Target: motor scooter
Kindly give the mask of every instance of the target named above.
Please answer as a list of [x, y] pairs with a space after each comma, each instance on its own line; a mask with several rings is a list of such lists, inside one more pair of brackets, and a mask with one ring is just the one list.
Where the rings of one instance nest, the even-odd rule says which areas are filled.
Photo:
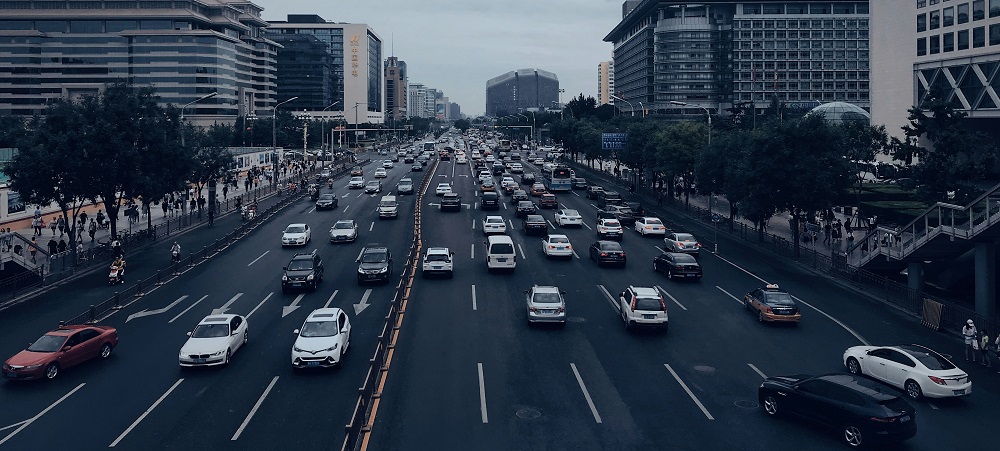
[[176, 263], [180, 261], [180, 251], [178, 250], [172, 250], [171, 253], [172, 263]]
[[114, 265], [111, 265], [109, 275], [109, 285], [122, 284], [124, 283], [124, 269]]

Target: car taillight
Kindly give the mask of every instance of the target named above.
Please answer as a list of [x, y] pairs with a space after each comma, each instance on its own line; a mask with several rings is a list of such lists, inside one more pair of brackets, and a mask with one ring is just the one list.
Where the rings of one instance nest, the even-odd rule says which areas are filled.
[[666, 312], [666, 308], [665, 303], [662, 296], [659, 297], [661, 303], [661, 307], [662, 311]]
[[562, 313], [565, 312], [565, 308], [561, 307], [560, 307], [556, 309], [557, 314], [558, 313]]
[[702, 245], [699, 243], [701, 242], [697, 243], [696, 242], [696, 246], [700, 248]]
[[885, 423], [891, 423], [895, 422], [897, 418], [896, 417], [884, 418], [874, 417], [870, 417], [870, 420], [874, 422]]
[[601, 252], [600, 256], [608, 256], [608, 253], [606, 252]]
[[946, 385], [946, 381], [944, 379], [934, 376], [928, 376], [929, 379], [933, 382], [939, 385]]
[[626, 255], [624, 251], [620, 252], [620, 254], [622, 257], [626, 257], [624, 256]]

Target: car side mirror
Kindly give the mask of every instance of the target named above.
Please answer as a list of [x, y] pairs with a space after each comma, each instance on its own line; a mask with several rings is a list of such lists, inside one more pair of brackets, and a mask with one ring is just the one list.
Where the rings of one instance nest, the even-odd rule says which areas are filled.
[[292, 333], [297, 335], [301, 332], [300, 331], [299, 329], [294, 329]]
[[284, 267], [281, 269], [286, 270], [287, 270], [287, 267]]
[[564, 295], [567, 293], [563, 290], [560, 290], [560, 294]]
[[361, 261], [360, 258], [358, 259], [356, 259], [355, 262], [360, 262]]
[[231, 333], [231, 337], [232, 336], [238, 335], [236, 334], [239, 332], [235, 331]]
[[523, 290], [523, 291], [526, 295], [529, 291], [530, 290]]
[[72, 349], [74, 347], [72, 346], [65, 346], [62, 348], [62, 352], [66, 352]]
[[625, 292], [621, 292], [620, 295], [620, 297], [625, 297], [626, 293]]
[[348, 330], [347, 326], [346, 326], [341, 329], [341, 333], [345, 333], [345, 335], [348, 331]]
[[189, 338], [192, 334], [190, 331], [186, 333], [186, 334]]

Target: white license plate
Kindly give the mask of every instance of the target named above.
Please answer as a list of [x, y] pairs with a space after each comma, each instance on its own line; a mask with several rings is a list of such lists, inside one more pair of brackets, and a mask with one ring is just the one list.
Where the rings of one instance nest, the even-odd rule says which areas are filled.
[[432, 266], [432, 269], [435, 270], [440, 270], [444, 268], [441, 266]]
[[963, 389], [959, 390], [953, 390], [953, 393], [956, 395], [962, 395], [966, 394], [966, 391]]
[[656, 315], [648, 314], [643, 314], [643, 318], [646, 319], [655, 319], [656, 317]]

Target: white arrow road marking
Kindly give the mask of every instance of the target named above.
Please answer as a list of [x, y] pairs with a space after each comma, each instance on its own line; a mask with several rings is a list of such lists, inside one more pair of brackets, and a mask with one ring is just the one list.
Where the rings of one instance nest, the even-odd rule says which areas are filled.
[[168, 323], [172, 323], [180, 317], [186, 313], [201, 302], [202, 301], [207, 298], [207, 295], [203, 295], [199, 300], [195, 302], [190, 306], [182, 311], [177, 315], [171, 319]]
[[274, 293], [272, 292], [271, 292], [256, 306], [249, 312], [246, 316], [247, 319], [253, 315], [265, 302], [271, 298]]
[[348, 197], [349, 193], [346, 193], [341, 197], [344, 198]]
[[214, 309], [211, 314], [215, 315], [218, 314], [222, 314], [226, 313], [231, 305], [243, 295], [242, 291], [241, 293], [238, 293], [234, 296], [228, 301], [220, 308]]
[[335, 290], [326, 303], [325, 303], [323, 308], [329, 308], [329, 307], [336, 296], [338, 294], [339, 290]]
[[361, 299], [360, 303], [354, 304], [355, 314], [358, 315], [370, 305], [367, 301], [373, 289], [367, 289], [363, 295]]
[[188, 297], [188, 295], [184, 295], [179, 298], [167, 306], [163, 308], [152, 310], [145, 310], [129, 315], [126, 320], [126, 323], [133, 319], [148, 316], [164, 313], [168, 311]]
[[305, 295], [304, 293], [300, 293], [293, 301], [289, 306], [283, 306], [282, 311], [282, 318], [293, 312], [299, 308], [299, 302], [303, 299]]
[[250, 266], [262, 258], [269, 253], [269, 251], [265, 251], [265, 252], [255, 259], [246, 265], [249, 267]]
[[71, 395], [86, 385], [86, 383], [82, 383], [50, 405], [33, 417], [20, 423], [19, 427], [2, 439], [0, 439], [0, 445], [2, 445], [46, 413], [55, 407]]

